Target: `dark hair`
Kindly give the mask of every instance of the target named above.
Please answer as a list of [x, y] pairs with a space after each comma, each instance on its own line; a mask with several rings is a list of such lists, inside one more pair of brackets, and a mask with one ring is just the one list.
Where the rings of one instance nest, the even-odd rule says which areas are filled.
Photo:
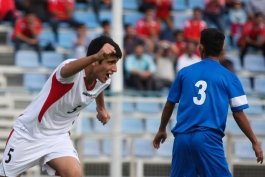
[[34, 11], [31, 9], [26, 9], [25, 12], [25, 16], [30, 15], [35, 15]]
[[256, 18], [260, 16], [264, 17], [263, 16], [263, 14], [261, 12], [257, 12], [254, 14], [255, 18]]
[[199, 7], [195, 7], [194, 9], [193, 7], [193, 12], [199, 11], [202, 12], [201, 8]]
[[98, 37], [92, 40], [88, 47], [87, 53], [86, 56], [90, 56], [95, 54], [99, 52], [102, 47], [107, 43], [113, 46], [116, 52], [116, 53], [112, 55], [115, 56], [119, 59], [122, 58], [122, 53], [120, 48], [117, 43], [116, 43], [109, 37], [105, 36], [102, 36]]
[[205, 57], [210, 56], [218, 57], [220, 54], [222, 50], [224, 43], [225, 36], [224, 35], [222, 32], [214, 28], [207, 28], [209, 29], [204, 29], [201, 33], [200, 43], [204, 46], [205, 52]]
[[101, 23], [102, 28], [103, 27], [111, 25], [109, 24], [111, 23], [107, 20], [103, 20]]
[[130, 24], [125, 24], [124, 26], [124, 30], [126, 30], [130, 27], [132, 27], [132, 25]]
[[174, 30], [174, 35], [175, 37], [180, 34], [184, 32], [181, 30], [176, 30], [175, 32]]

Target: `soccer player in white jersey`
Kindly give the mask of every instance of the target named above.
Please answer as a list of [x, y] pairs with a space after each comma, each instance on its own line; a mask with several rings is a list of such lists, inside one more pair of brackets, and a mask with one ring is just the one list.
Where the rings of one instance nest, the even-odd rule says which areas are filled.
[[68, 132], [81, 111], [95, 99], [97, 106], [97, 118], [105, 125], [111, 117], [105, 108], [103, 91], [110, 83], [112, 74], [117, 71], [116, 63], [123, 56], [119, 47], [110, 37], [102, 36], [91, 41], [87, 53], [86, 57], [79, 59], [68, 59], [58, 66], [47, 81], [38, 95], [26, 109], [22, 113], [16, 122], [13, 129], [8, 138], [2, 162], [0, 165], [0, 177], [18, 177], [26, 170], [36, 165], [41, 164], [42, 170], [46, 170], [49, 175], [57, 175], [65, 177], [82, 177], [82, 171], [76, 150], [74, 148]]
[[155, 148], [159, 148], [161, 143], [163, 143], [167, 137], [166, 130], [166, 126], [172, 114], [175, 104], [179, 102], [177, 117], [177, 122], [172, 131], [175, 138], [173, 147], [172, 162], [171, 177], [194, 177], [198, 176], [203, 177], [231, 177], [226, 160], [224, 152], [222, 139], [224, 135], [229, 104], [233, 113], [233, 116], [238, 125], [251, 142], [257, 158], [257, 162], [263, 163], [263, 153], [258, 141], [251, 128], [243, 109], [248, 108], [248, 104], [247, 99], [241, 84], [237, 76], [226, 69], [219, 62], [219, 56], [223, 48], [225, 38], [223, 33], [216, 29], [210, 28], [201, 31], [200, 47], [199, 47], [202, 59], [202, 61], [184, 68], [180, 70], [174, 82], [171, 87], [162, 115], [160, 127], [158, 132], [154, 139], [153, 144]]

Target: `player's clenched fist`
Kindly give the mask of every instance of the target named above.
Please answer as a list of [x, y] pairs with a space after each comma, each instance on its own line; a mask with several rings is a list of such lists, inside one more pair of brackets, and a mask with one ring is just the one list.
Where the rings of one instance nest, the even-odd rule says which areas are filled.
[[115, 48], [111, 45], [107, 43], [100, 49], [100, 51], [96, 54], [98, 55], [98, 59], [101, 60], [102, 60], [108, 57], [109, 55], [114, 54], [116, 53]]

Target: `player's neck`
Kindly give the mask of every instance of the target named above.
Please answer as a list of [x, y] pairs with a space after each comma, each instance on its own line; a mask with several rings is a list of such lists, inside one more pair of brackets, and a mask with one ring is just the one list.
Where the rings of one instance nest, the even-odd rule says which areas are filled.
[[218, 63], [219, 61], [219, 57], [211, 56], [205, 56], [207, 57], [203, 57], [205, 58], [217, 61]]
[[89, 87], [93, 85], [96, 79], [96, 77], [92, 69], [89, 68], [89, 65], [88, 67], [84, 69], [85, 73], [86, 79], [87, 82]]

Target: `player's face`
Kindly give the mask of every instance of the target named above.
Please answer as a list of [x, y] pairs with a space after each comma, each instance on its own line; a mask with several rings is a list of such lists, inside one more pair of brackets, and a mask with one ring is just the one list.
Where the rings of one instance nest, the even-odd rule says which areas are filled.
[[115, 56], [109, 56], [108, 58], [103, 60], [101, 63], [97, 62], [94, 69], [96, 77], [100, 82], [104, 83], [110, 78], [113, 73], [117, 72], [117, 66], [118, 58]]

